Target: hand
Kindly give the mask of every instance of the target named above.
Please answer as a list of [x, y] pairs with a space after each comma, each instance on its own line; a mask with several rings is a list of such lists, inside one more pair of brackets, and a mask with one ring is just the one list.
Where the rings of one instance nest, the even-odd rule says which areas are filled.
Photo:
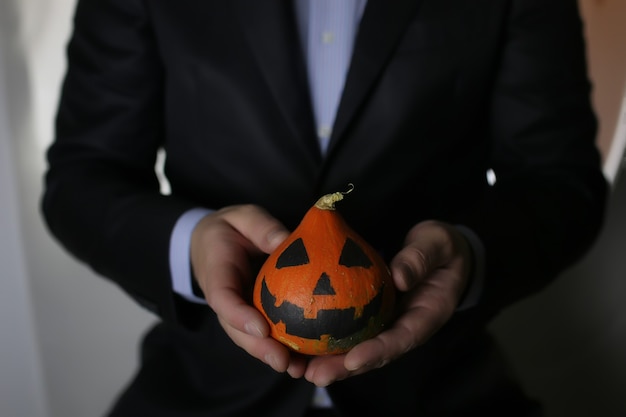
[[269, 337], [269, 327], [263, 316], [246, 299], [246, 295], [253, 284], [255, 273], [251, 268], [251, 259], [264, 253], [270, 253], [288, 236], [288, 232], [281, 223], [260, 207], [252, 205], [229, 206], [203, 218], [193, 231], [191, 242], [191, 261], [194, 274], [205, 295], [206, 301], [216, 314], [221, 325], [232, 340], [251, 355], [266, 363], [279, 372], [288, 372], [295, 377], [302, 377], [305, 367], [305, 361], [303, 357], [292, 356], [286, 347]]
[[469, 244], [461, 233], [449, 224], [433, 221], [426, 221], [416, 225], [409, 231], [403, 248], [393, 259], [390, 264], [393, 280], [397, 288], [403, 293], [400, 299], [400, 314], [392, 326], [374, 338], [359, 344], [346, 354], [334, 356], [317, 357], [310, 360], [304, 375], [306, 379], [319, 386], [326, 386], [333, 382], [383, 366], [427, 341], [435, 333], [450, 319], [460, 301], [468, 282], [472, 261], [472, 254]]

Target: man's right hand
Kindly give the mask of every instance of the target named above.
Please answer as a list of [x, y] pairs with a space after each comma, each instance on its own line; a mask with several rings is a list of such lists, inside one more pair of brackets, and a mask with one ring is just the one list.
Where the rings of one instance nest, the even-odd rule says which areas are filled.
[[280, 373], [286, 371], [293, 377], [302, 377], [306, 367], [305, 359], [297, 355], [292, 355], [286, 347], [269, 336], [269, 326], [262, 314], [251, 305], [246, 297], [254, 283], [256, 272], [251, 266], [251, 260], [264, 254], [269, 254], [289, 235], [289, 231], [276, 219], [263, 209], [254, 205], [237, 205], [226, 207], [208, 215], [201, 220], [193, 231], [191, 243], [191, 258], [193, 273], [205, 295], [206, 301], [216, 314], [221, 325], [232, 340], [251, 355], [267, 364]]

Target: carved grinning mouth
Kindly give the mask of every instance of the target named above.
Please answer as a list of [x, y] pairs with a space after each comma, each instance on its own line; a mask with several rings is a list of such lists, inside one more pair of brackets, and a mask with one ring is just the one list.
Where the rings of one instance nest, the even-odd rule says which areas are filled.
[[363, 308], [363, 313], [355, 319], [356, 308], [352, 307], [344, 309], [320, 310], [315, 318], [305, 318], [304, 309], [287, 301], [283, 301], [280, 306], [276, 306], [276, 297], [272, 295], [267, 286], [265, 279], [263, 277], [261, 292], [261, 304], [269, 319], [275, 324], [283, 321], [287, 334], [304, 338], [321, 340], [322, 336], [326, 335], [334, 339], [342, 339], [360, 331], [367, 327], [370, 319], [376, 317], [381, 310], [384, 292], [382, 287], [372, 300]]

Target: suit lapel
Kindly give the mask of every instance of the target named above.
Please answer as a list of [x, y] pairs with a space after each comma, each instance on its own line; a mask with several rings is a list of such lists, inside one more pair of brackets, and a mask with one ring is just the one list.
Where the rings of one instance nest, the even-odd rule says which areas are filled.
[[242, 28], [271, 91], [293, 135], [307, 148], [307, 152], [320, 160], [321, 156], [315, 133], [315, 129], [306, 73], [294, 14], [291, 1], [277, 0], [264, 1], [254, 0], [236, 0], [236, 6], [241, 17]]
[[[307, 151], [317, 159], [321, 157], [317, 141], [306, 72], [291, 1], [279, 0], [264, 1], [252, 0], [237, 0], [235, 4], [241, 17], [242, 28], [271, 91], [294, 136], [305, 146]], [[329, 153], [344, 134], [384, 68], [406, 26], [423, 0], [368, 0], [361, 22], [353, 50], [353, 55], [337, 114], [329, 148]]]
[[407, 24], [413, 17], [422, 0], [368, 0], [361, 22], [353, 50], [353, 55], [335, 122], [329, 148], [329, 152], [343, 135], [353, 119], [360, 106], [366, 98], [385, 66]]

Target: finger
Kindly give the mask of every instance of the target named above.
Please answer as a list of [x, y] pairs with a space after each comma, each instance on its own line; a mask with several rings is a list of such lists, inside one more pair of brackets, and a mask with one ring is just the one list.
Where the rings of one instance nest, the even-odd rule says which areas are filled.
[[[228, 335], [233, 341], [237, 345], [254, 357], [265, 363], [278, 372], [286, 372], [290, 366], [290, 353], [286, 347], [270, 337], [260, 338], [252, 336], [228, 325], [220, 319], [222, 326]], [[298, 366], [296, 363], [292, 366]]]
[[243, 299], [244, 290], [243, 286], [251, 279], [248, 261], [248, 257], [245, 247], [245, 239], [224, 223], [219, 223], [212, 228], [213, 239], [207, 239], [204, 254], [197, 264], [201, 265], [197, 270], [196, 275], [204, 293], [207, 303], [226, 324], [248, 334], [260, 337], [266, 337], [269, 333], [269, 327], [266, 321], [260, 313]]
[[441, 247], [431, 242], [415, 242], [410, 245], [403, 248], [392, 260], [390, 264], [390, 268], [395, 285], [400, 290], [406, 292], [416, 287], [422, 282], [438, 268], [445, 263], [446, 258], [443, 255]]
[[450, 262], [452, 255], [450, 239], [445, 229], [434, 222], [428, 221], [419, 224], [411, 230], [407, 236], [406, 245], [391, 261], [390, 266], [395, 285], [402, 291], [408, 291], [414, 288], [434, 271]]
[[305, 379], [319, 387], [325, 387], [336, 381], [342, 380], [348, 378], [350, 375], [350, 371], [345, 368], [344, 363], [346, 355], [342, 353], [342, 355], [319, 356], [311, 359], [308, 364], [306, 371], [304, 375]]
[[256, 337], [267, 337], [269, 333], [269, 325], [260, 312], [244, 300], [243, 295], [242, 283], [247, 279], [234, 263], [217, 261], [207, 261], [208, 276], [204, 281], [204, 292], [207, 303], [226, 325]]
[[308, 359], [304, 356], [292, 353], [290, 362], [288, 367], [287, 372], [291, 377], [296, 379], [301, 378], [304, 376], [307, 366]]
[[344, 363], [345, 369], [353, 374], [360, 374], [384, 366], [418, 346], [426, 342], [441, 326], [445, 321], [438, 316], [436, 312], [426, 308], [418, 307], [405, 314], [395, 323], [393, 327], [375, 337], [357, 345], [347, 355]]
[[266, 253], [271, 253], [283, 241], [287, 238], [289, 232], [284, 225], [266, 211], [257, 206], [251, 205], [242, 205], [235, 208], [224, 211], [223, 216], [226, 221], [235, 229], [262, 251]]
[[347, 369], [354, 373], [360, 373], [383, 366], [396, 358], [421, 345], [428, 340], [447, 322], [454, 312], [455, 306], [455, 298], [451, 296], [452, 292], [448, 288], [453, 280], [450, 279], [451, 271], [442, 269], [437, 271], [417, 288], [403, 298], [403, 312], [388, 330], [381, 333], [374, 338], [355, 346], [347, 355], [345, 365]]
[[269, 336], [269, 327], [266, 321], [259, 311], [245, 302], [238, 291], [231, 288], [220, 288], [208, 291], [206, 297], [209, 305], [224, 323], [224, 324], [237, 330], [258, 338], [263, 338]]

